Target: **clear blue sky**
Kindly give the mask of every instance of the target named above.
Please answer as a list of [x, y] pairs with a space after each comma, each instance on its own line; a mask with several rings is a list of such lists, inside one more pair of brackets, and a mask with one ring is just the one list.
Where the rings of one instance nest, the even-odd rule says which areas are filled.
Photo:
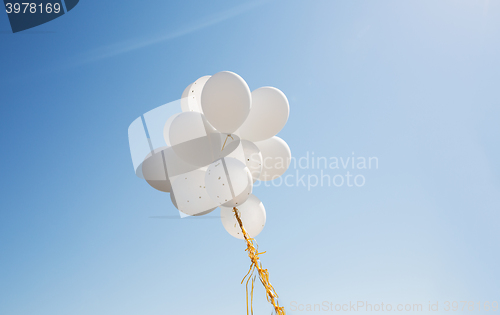
[[[328, 157], [378, 157], [379, 169], [349, 171], [366, 177], [364, 187], [256, 187], [255, 192], [267, 209], [267, 225], [257, 239], [264, 253], [262, 260], [285, 307], [290, 311], [290, 303], [346, 303], [359, 300], [374, 303], [415, 303], [500, 300], [500, 213], [500, 91], [500, 2], [491, 0], [337, 1], [253, 2], [205, 1], [172, 3], [164, 1], [82, 1], [68, 14], [31, 30], [11, 35], [6, 13], [0, 15], [0, 103], [2, 111], [0, 134], [2, 172], [0, 183], [0, 314], [38, 315], [139, 314], [245, 314], [245, 289], [239, 282], [250, 266], [243, 242], [229, 236], [218, 219], [156, 219], [151, 216], [176, 215], [168, 195], [154, 190], [134, 175], [127, 139], [127, 125], [144, 112], [179, 98], [185, 87], [199, 77], [227, 69], [245, 77], [251, 89], [267, 85], [278, 86], [289, 98], [291, 111], [288, 123], [279, 135], [287, 141], [296, 159], [308, 153]], [[260, 285], [254, 296], [256, 314], [271, 313]], [[347, 173], [343, 168], [323, 171], [332, 176]], [[301, 175], [319, 175], [321, 170], [299, 170]]]

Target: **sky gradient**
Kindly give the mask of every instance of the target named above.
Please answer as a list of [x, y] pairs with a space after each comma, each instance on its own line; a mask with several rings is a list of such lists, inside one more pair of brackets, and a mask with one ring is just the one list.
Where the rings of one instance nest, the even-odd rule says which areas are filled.
[[[0, 101], [3, 117], [0, 127], [2, 174], [0, 181], [0, 314], [38, 315], [139, 314], [245, 314], [245, 287], [239, 283], [250, 265], [243, 242], [228, 235], [214, 211], [208, 219], [169, 219], [177, 214], [167, 194], [158, 192], [134, 175], [126, 131], [133, 119], [158, 106], [179, 99], [185, 87], [200, 77], [227, 70], [240, 74], [253, 90], [262, 86], [276, 86], [288, 96], [291, 116], [279, 136], [289, 143], [293, 157], [377, 157], [379, 168], [365, 169], [289, 169], [285, 175], [313, 176], [354, 174], [365, 177], [364, 186], [259, 186], [253, 190], [267, 208], [267, 224], [257, 240], [263, 251], [262, 261], [288, 314], [306, 314], [290, 309], [291, 303], [346, 303], [365, 300], [371, 303], [440, 303], [440, 315], [444, 301], [500, 301], [500, 230], [498, 226], [500, 215], [500, 92], [500, 2], [484, 0], [358, 1], [313, 1], [263, 1], [259, 2], [199, 1], [189, 3], [125, 1], [118, 3], [81, 1], [70, 13], [38, 27], [12, 35], [6, 14], [0, 14]], [[255, 314], [269, 314], [271, 309], [259, 284], [254, 297]], [[458, 311], [453, 314], [472, 314], [476, 312]]]

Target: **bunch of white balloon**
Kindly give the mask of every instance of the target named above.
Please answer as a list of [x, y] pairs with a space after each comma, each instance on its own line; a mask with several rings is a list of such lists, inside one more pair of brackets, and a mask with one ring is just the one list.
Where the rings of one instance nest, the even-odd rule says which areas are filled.
[[266, 219], [265, 209], [262, 203], [252, 192], [254, 182], [258, 180], [265, 181], [274, 179], [282, 175], [290, 165], [291, 153], [287, 143], [276, 135], [286, 124], [289, 114], [289, 103], [283, 92], [273, 87], [262, 87], [251, 92], [246, 82], [238, 75], [232, 72], [224, 71], [211, 76], [203, 76], [184, 89], [181, 100], [181, 112], [175, 114], [166, 121], [163, 130], [163, 137], [167, 146], [154, 150], [142, 162], [142, 174], [149, 184], [158, 190], [171, 193], [171, 199], [174, 206], [186, 215], [205, 215], [220, 206], [223, 226], [234, 237], [244, 239], [233, 212], [233, 207], [238, 207], [243, 225], [251, 238], [262, 232]]

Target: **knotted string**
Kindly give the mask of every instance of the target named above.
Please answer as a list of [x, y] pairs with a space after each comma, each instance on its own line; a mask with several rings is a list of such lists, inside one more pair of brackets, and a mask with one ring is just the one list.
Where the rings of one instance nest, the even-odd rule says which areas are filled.
[[278, 301], [278, 296], [275, 290], [269, 280], [269, 273], [267, 269], [263, 269], [258, 256], [265, 253], [265, 252], [258, 253], [258, 246], [255, 240], [249, 236], [244, 228], [240, 217], [239, 210], [235, 207], [233, 207], [233, 211], [244, 236], [247, 246], [248, 255], [251, 261], [251, 264], [249, 270], [241, 282], [242, 283], [246, 279], [246, 294], [247, 315], [249, 314], [248, 309], [248, 284], [251, 278], [252, 280], [251, 295], [251, 314], [253, 315], [253, 296], [254, 282], [256, 278], [256, 275], [252, 277], [255, 270], [257, 270], [259, 278], [266, 290], [266, 295], [267, 299], [273, 306], [277, 315], [286, 315], [284, 307], [280, 307]]

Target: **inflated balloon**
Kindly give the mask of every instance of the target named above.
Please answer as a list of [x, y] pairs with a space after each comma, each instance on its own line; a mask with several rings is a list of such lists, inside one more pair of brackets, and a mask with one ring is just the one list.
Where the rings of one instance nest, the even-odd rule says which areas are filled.
[[277, 315], [284, 315], [286, 310], [278, 304], [277, 294], [270, 282], [268, 270], [262, 267], [258, 246], [254, 238], [262, 231], [266, 222], [266, 213], [261, 201], [252, 194], [254, 180], [271, 180], [280, 176], [287, 170], [291, 161], [291, 153], [287, 143], [275, 135], [286, 125], [289, 113], [289, 105], [286, 96], [278, 89], [271, 87], [263, 87], [251, 92], [245, 81], [233, 72], [223, 71], [211, 76], [201, 77], [187, 87], [182, 94], [180, 105], [182, 112], [178, 113], [179, 101], [163, 105], [134, 120], [130, 126], [128, 132], [134, 171], [156, 189], [170, 193], [171, 202], [181, 212], [189, 216], [203, 215], [212, 212], [216, 207], [221, 206], [221, 220], [224, 227], [232, 236], [245, 240], [247, 253], [251, 261], [247, 284], [252, 278], [252, 291], [257, 274]]
[[172, 204], [176, 207], [174, 208], [178, 208], [175, 198], [175, 194], [174, 193], [170, 193], [170, 197]]
[[192, 83], [186, 87], [182, 94], [181, 99], [181, 110], [184, 112], [189, 111], [188, 98], [189, 92], [193, 83]]
[[170, 128], [174, 119], [182, 113], [178, 113], [169, 117], [164, 126], [163, 132], [163, 136], [165, 141], [168, 146], [171, 146], [170, 137]]
[[263, 141], [257, 142], [255, 144], [260, 150], [262, 155], [263, 161], [263, 166], [262, 171], [260, 175], [259, 180], [266, 181], [272, 180], [281, 176], [288, 168], [290, 164], [291, 158], [291, 152], [289, 147], [284, 140], [276, 136], [271, 138]]
[[276, 135], [285, 125], [288, 119], [289, 113], [289, 103], [284, 93], [278, 89], [273, 87], [262, 87], [252, 92], [252, 106], [249, 115], [238, 131], [239, 136], [243, 139], [253, 141], [263, 141]]
[[[190, 85], [186, 89], [183, 94], [183, 98], [186, 97], [184, 102], [181, 101], [181, 106], [183, 112], [193, 111], [203, 113], [201, 106], [201, 95], [205, 84], [211, 76], [203, 76]], [[187, 94], [186, 92], [187, 89]]]
[[175, 201], [175, 205], [178, 210], [188, 215], [199, 215], [205, 212], [210, 211], [217, 207], [218, 205], [215, 201], [210, 198], [205, 187], [205, 171], [199, 169], [176, 177], [172, 184], [172, 194], [171, 198]]
[[[245, 203], [237, 208], [239, 212], [241, 220], [246, 231], [251, 238], [256, 237], [261, 232], [265, 225], [266, 221], [266, 215], [265, 208], [260, 200], [255, 195], [251, 194]], [[233, 208], [221, 206], [221, 220], [224, 227], [229, 234], [239, 239], [244, 239], [241, 229], [233, 212]]]
[[232, 72], [224, 71], [216, 74], [209, 78], [205, 84], [201, 96], [201, 100], [202, 110], [208, 121], [220, 132], [230, 134], [237, 130], [243, 124], [249, 113], [251, 106], [251, 95], [249, 87], [243, 79], [238, 75]]
[[206, 119], [203, 114], [196, 112], [185, 112], [176, 114], [170, 125], [170, 129], [168, 134], [170, 142], [172, 146], [198, 138], [204, 137], [211, 133], [217, 133], [217, 131], [210, 125]]
[[[192, 215], [195, 216], [200, 216], [205, 215], [209, 213], [210, 213], [218, 207], [214, 207], [214, 208], [208, 210], [195, 214]], [[170, 193], [170, 196], [172, 204], [178, 209], [177, 203], [175, 199], [175, 195], [174, 193]]]
[[221, 135], [208, 123], [203, 114], [196, 112], [184, 112], [179, 114], [170, 122], [166, 123], [164, 130], [164, 136], [169, 138], [164, 140], [171, 145], [175, 153], [182, 159], [191, 164], [199, 166], [204, 166], [209, 164], [215, 160], [219, 155], [221, 144]]
[[240, 205], [245, 202], [251, 193], [253, 188], [253, 181], [252, 176], [245, 164], [234, 158], [226, 157], [216, 161], [209, 166], [206, 172], [205, 179], [205, 183], [208, 195], [220, 205], [223, 205], [227, 207], [235, 207]]
[[142, 175], [143, 177], [149, 185], [158, 190], [164, 192], [171, 192], [171, 185], [167, 171], [165, 163], [165, 159], [163, 150], [167, 147], [163, 147], [155, 150], [147, 156], [142, 164]]
[[241, 140], [241, 144], [243, 149], [245, 163], [251, 174], [254, 182], [259, 178], [262, 171], [262, 167], [263, 160], [262, 155], [259, 149], [253, 142], [246, 140]]

